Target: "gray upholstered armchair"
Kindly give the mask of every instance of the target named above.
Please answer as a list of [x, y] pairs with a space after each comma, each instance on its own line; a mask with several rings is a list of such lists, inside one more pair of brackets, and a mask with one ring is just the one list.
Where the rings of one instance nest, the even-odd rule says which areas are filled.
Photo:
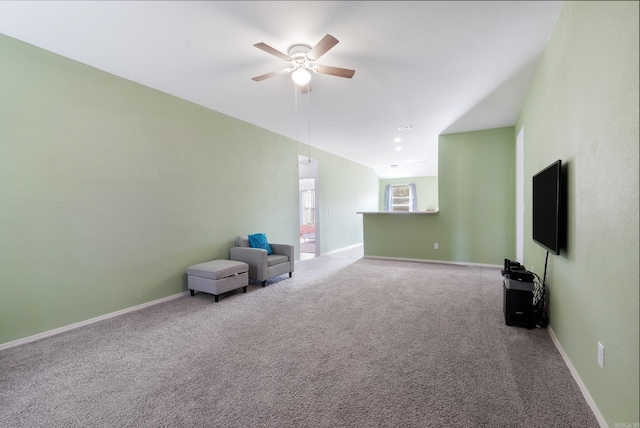
[[268, 255], [267, 250], [260, 248], [254, 248], [250, 246], [248, 235], [237, 237], [235, 244], [230, 250], [230, 260], [245, 262], [249, 265], [248, 277], [251, 279], [259, 281], [264, 288], [266, 280], [288, 273], [290, 278], [294, 270], [294, 246], [287, 244], [268, 243], [274, 254]]

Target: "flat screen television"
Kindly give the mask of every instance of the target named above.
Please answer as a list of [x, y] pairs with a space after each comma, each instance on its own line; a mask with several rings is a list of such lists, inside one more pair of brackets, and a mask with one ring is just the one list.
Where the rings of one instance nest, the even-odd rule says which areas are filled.
[[533, 176], [533, 185], [532, 192], [533, 196], [532, 213], [532, 236], [534, 241], [550, 252], [556, 255], [560, 254], [560, 250], [562, 243], [562, 208], [561, 204], [562, 194], [562, 164], [561, 160], [557, 160]]

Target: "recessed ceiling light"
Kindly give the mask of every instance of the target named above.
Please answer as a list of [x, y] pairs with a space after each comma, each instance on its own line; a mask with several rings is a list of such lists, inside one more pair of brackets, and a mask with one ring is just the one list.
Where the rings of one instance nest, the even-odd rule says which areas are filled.
[[398, 130], [402, 131], [412, 129], [416, 128], [415, 127], [414, 125], [406, 125], [398, 127]]
[[402, 149], [402, 147], [401, 146], [397, 146], [396, 149], [396, 151], [401, 151]]
[[398, 142], [402, 141], [400, 137], [396, 137], [394, 140], [395, 143], [400, 143]]

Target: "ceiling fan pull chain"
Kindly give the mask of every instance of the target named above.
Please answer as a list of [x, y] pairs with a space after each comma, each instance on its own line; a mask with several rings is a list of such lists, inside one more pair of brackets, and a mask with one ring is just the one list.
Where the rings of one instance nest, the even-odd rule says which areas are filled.
[[307, 109], [308, 117], [308, 159], [309, 165], [311, 162], [311, 157], [310, 159], [311, 149], [311, 134], [310, 130], [311, 126], [310, 103], [310, 95], [311, 91], [307, 92], [308, 105]]
[[296, 153], [299, 157], [298, 136], [298, 103], [297, 88], [294, 82], [293, 86], [294, 96], [294, 117], [295, 121], [294, 126], [295, 141], [296, 147]]

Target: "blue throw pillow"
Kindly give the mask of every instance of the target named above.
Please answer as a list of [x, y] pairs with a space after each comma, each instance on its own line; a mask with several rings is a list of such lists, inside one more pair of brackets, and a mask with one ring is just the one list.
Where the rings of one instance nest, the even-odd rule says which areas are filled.
[[248, 235], [250, 246], [253, 248], [257, 248], [266, 249], [268, 256], [274, 253], [268, 242], [266, 235], [263, 233], [254, 234]]

